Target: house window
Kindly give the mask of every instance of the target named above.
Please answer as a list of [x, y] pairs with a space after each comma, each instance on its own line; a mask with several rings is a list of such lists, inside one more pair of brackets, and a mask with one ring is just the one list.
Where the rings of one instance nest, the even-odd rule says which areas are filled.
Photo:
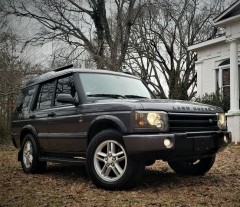
[[217, 69], [216, 70], [216, 90], [220, 90], [225, 98], [230, 100], [230, 60], [229, 58], [223, 61], [219, 64]]
[[[222, 94], [224, 96], [225, 100], [229, 100], [230, 103], [230, 59], [228, 59], [230, 58], [226, 59], [219, 64], [215, 70], [215, 80], [216, 86], [215, 84], [216, 90], [216, 91], [219, 90]], [[239, 81], [240, 79], [240, 61], [238, 61], [238, 69]], [[239, 92], [240, 90], [240, 82], [239, 84]], [[239, 100], [239, 108], [240, 106], [240, 98]]]
[[219, 68], [215, 69], [216, 83], [215, 81], [216, 85], [215, 88], [216, 86], [216, 91], [220, 89], [221, 88], [221, 84], [219, 78], [220, 80], [219, 75], [220, 77], [219, 73], [219, 69], [217, 69]]
[[222, 69], [222, 92], [224, 97], [228, 100], [229, 99], [230, 101], [230, 69], [228, 68], [226, 69]]

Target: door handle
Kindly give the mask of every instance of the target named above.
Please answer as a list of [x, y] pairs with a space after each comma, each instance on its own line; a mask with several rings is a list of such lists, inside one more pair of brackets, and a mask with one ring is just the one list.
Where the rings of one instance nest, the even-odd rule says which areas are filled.
[[47, 114], [49, 115], [47, 116], [51, 117], [55, 116], [55, 113], [53, 112], [51, 112]]

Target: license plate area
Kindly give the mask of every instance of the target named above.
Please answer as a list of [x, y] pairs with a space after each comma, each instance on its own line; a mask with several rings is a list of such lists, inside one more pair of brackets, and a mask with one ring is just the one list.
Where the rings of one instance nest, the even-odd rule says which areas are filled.
[[203, 137], [195, 138], [194, 141], [194, 148], [195, 152], [200, 153], [207, 152], [211, 150], [214, 146], [214, 141], [212, 136], [206, 136], [208, 137]]

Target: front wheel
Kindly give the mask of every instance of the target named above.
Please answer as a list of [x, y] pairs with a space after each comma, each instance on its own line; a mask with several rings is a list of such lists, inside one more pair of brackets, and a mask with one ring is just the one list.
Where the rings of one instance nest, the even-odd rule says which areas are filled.
[[96, 135], [91, 141], [88, 147], [87, 154], [87, 170], [90, 177], [94, 184], [99, 187], [111, 190], [115, 189], [128, 188], [132, 187], [137, 181], [136, 177], [140, 178], [142, 174], [136, 171], [143, 171], [145, 167], [139, 167], [142, 166], [128, 156], [123, 143], [121, 134], [115, 130], [104, 130]]
[[176, 173], [186, 175], [203, 175], [210, 170], [213, 165], [215, 161], [215, 155], [210, 157], [194, 160], [185, 160], [168, 162], [169, 165]]

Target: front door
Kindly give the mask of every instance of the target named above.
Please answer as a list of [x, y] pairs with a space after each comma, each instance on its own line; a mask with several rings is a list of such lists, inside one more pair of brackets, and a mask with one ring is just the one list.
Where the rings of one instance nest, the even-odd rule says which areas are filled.
[[53, 97], [52, 107], [48, 112], [48, 151], [55, 153], [74, 153], [78, 152], [83, 151], [84, 143], [86, 136], [79, 133], [80, 129], [80, 117], [79, 110], [78, 106], [71, 104], [65, 104], [57, 102], [57, 96], [60, 94], [70, 94], [74, 97], [78, 96], [77, 95], [74, 84], [73, 75], [67, 75], [69, 76], [62, 77], [56, 80], [56, 91]]

